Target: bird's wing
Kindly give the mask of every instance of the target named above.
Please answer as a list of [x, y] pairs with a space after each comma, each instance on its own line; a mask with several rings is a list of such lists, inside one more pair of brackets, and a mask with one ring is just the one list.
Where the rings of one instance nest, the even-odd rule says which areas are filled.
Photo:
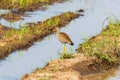
[[66, 33], [60, 32], [58, 36], [58, 37], [61, 42], [72, 42], [68, 35]]

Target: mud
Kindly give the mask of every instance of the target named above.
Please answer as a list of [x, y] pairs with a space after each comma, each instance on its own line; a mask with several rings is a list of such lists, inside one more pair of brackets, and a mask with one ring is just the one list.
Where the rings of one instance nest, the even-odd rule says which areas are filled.
[[8, 1], [4, 0], [3, 0], [1, 1], [0, 2], [0, 9], [8, 9], [13, 10], [11, 9], [15, 10], [15, 12], [19, 13], [27, 11], [41, 10], [44, 10], [46, 5], [50, 5], [54, 3], [61, 3], [67, 0], [50, 0], [47, 2], [39, 2], [35, 1], [27, 6], [21, 7], [20, 4], [16, 3], [18, 2], [14, 3], [14, 4]]
[[10, 22], [14, 22], [18, 21], [22, 19], [21, 16], [26, 16], [23, 14], [18, 14], [11, 12], [8, 13], [0, 15], [0, 18], [6, 19], [5, 20]]
[[75, 58], [62, 60], [57, 59], [59, 60], [54, 60], [50, 62], [49, 62], [47, 66], [43, 68], [39, 68], [34, 71], [33, 72], [29, 74], [25, 74], [21, 79], [22, 80], [36, 80], [40, 79], [43, 80], [41, 79], [45, 80], [47, 79], [54, 80], [97, 80], [101, 79], [99, 80], [104, 80], [108, 78], [110, 76], [115, 74], [115, 72], [118, 68], [117, 64], [107, 65], [103, 65], [106, 63], [104, 62], [101, 64], [99, 64], [98, 60], [95, 58], [90, 58], [86, 57], [83, 55], [79, 53], [76, 54], [72, 56]]

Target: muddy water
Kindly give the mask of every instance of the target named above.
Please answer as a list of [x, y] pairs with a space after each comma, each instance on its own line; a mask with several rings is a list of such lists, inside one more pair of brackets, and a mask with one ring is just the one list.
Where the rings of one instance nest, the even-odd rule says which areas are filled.
[[[22, 17], [25, 19], [23, 20], [12, 23], [10, 23], [1, 18], [0, 23], [7, 26], [13, 25], [11, 26], [18, 29], [20, 24], [25, 24], [30, 22], [34, 22], [37, 23], [38, 21], [42, 21], [50, 17], [61, 14], [62, 13], [68, 11], [73, 11], [73, 12], [80, 9], [81, 8], [85, 10], [84, 17], [80, 17], [74, 20], [64, 28], [61, 29], [61, 31], [68, 33], [70, 36], [75, 45], [73, 46], [72, 47], [72, 52], [76, 53], [75, 52], [75, 50], [79, 45], [79, 43], [82, 43], [84, 38], [89, 38], [87, 37], [93, 36], [97, 34], [102, 30], [102, 26], [103, 22], [107, 17], [111, 17], [113, 18], [116, 16], [120, 21], [120, 9], [119, 5], [120, 1], [118, 0], [113, 0], [115, 1], [109, 0], [71, 0], [70, 2], [66, 2], [61, 4], [55, 4], [51, 6], [48, 6], [48, 9], [44, 11], [27, 12], [25, 13], [29, 15], [26, 17]], [[51, 59], [55, 59], [59, 57], [59, 53], [61, 52], [63, 47], [62, 45], [57, 39], [56, 35], [55, 34], [45, 38], [43, 41], [39, 42], [37, 42], [31, 47], [27, 50], [23, 51], [18, 51], [14, 52], [8, 57], [4, 60], [0, 61], [0, 80], [19, 80], [21, 76], [26, 73], [29, 73], [35, 69], [39, 67], [44, 67], [46, 63], [50, 61]], [[115, 77], [108, 79], [111, 80], [119, 80], [119, 78], [120, 74], [118, 73]], [[70, 47], [72, 46], [67, 45], [67, 48], [70, 52]], [[104, 26], [107, 25], [107, 20], [104, 25]]]

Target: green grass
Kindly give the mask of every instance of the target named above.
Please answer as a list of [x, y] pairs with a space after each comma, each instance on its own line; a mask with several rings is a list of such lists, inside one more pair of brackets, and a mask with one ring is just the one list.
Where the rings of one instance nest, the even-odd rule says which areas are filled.
[[[20, 41], [24, 40], [24, 35], [30, 34], [28, 35], [33, 34], [35, 35], [44, 34], [45, 32], [50, 33], [49, 27], [50, 28], [55, 25], [52, 23], [55, 23], [56, 26], [60, 23], [57, 21], [60, 19], [57, 17], [54, 19], [56, 20], [52, 19], [52, 18], [47, 20], [46, 22], [42, 22], [39, 28], [39, 26], [35, 27], [37, 26], [33, 24], [32, 26], [31, 24], [32, 28], [32, 29], [27, 26], [21, 26], [20, 29], [16, 30], [16, 29], [9, 30], [8, 32], [3, 35], [3, 39], [7, 39], [13, 37], [11, 38], [18, 37], [20, 38], [18, 38], [19, 40]], [[54, 22], [55, 21], [56, 21], [56, 23]], [[41, 27], [41, 28], [40, 29], [40, 27]], [[57, 20], [57, 19], [58, 19], [58, 20]]]
[[27, 34], [28, 34], [32, 31], [26, 26], [24, 26], [22, 27], [18, 30], [13, 29], [8, 31], [8, 32], [3, 35], [3, 39], [9, 39], [10, 38], [15, 39], [17, 36], [20, 42], [21, 41], [24, 39], [24, 35]]
[[69, 12], [65, 13], [65, 16], [68, 18], [70, 18], [70, 14], [68, 13]]
[[9, 2], [10, 3], [14, 6], [15, 5], [19, 5], [20, 8], [22, 8], [27, 6], [33, 3], [35, 1], [33, 0], [4, 0], [5, 2]]
[[[73, 58], [73, 52], [72, 52], [72, 48], [70, 47], [69, 51], [67, 50], [67, 47], [64, 45], [61, 55], [60, 55], [60, 59], [64, 60], [63, 59], [70, 59], [70, 58]], [[70, 52], [69, 52], [70, 51]]]
[[120, 22], [114, 23], [111, 21], [109, 23], [109, 27], [107, 27], [107, 28], [102, 30], [102, 35], [109, 36], [113, 36], [118, 37], [120, 34]]
[[3, 2], [10, 3], [10, 4], [13, 8], [16, 7], [23, 8], [28, 7], [28, 6], [33, 4], [36, 3], [41, 3], [45, 4], [45, 5], [50, 3], [52, 1], [50, 0], [3, 0]]
[[59, 17], [56, 17], [54, 20], [54, 26], [57, 26], [58, 25], [60, 21]]
[[80, 49], [79, 47], [78, 52], [82, 53], [87, 56], [92, 56], [90, 57], [94, 56], [101, 60], [106, 60], [111, 63], [111, 62], [115, 62], [119, 60], [120, 54], [119, 41], [120, 37], [119, 39], [120, 33], [120, 23], [119, 21], [115, 23], [114, 23], [110, 21], [108, 25], [105, 29], [103, 29], [101, 33], [95, 37], [85, 41], [81, 46], [80, 44]]

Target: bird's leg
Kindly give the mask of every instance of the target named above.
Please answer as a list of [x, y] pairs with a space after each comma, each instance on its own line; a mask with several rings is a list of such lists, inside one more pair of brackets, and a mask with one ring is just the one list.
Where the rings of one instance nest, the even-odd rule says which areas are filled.
[[67, 49], [65, 44], [63, 45], [62, 56], [62, 60], [64, 58], [67, 53]]

